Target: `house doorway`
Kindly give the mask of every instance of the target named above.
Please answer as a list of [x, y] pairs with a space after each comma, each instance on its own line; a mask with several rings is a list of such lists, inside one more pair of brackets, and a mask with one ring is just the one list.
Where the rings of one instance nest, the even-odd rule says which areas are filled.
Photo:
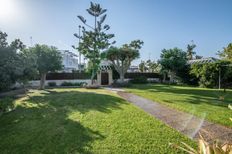
[[109, 73], [107, 72], [101, 72], [101, 85], [109, 85]]

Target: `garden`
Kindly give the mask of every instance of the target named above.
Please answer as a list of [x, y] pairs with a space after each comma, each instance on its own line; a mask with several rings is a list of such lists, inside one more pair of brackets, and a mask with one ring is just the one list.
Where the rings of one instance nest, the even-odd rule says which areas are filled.
[[[161, 109], [158, 113], [162, 114], [162, 109], [157, 104], [170, 111], [187, 113], [196, 119], [202, 119], [211, 124], [222, 127], [228, 130], [230, 137], [232, 133], [231, 113], [232, 91], [232, 42], [217, 53], [218, 59], [214, 58], [206, 59], [195, 53], [196, 44], [192, 41], [185, 50], [177, 47], [162, 50], [158, 61], [142, 60], [138, 67], [138, 72], [129, 73], [132, 62], [140, 57], [140, 50], [145, 43], [138, 38], [120, 46], [115, 46], [114, 34], [106, 33], [111, 27], [105, 23], [107, 9], [102, 8], [100, 4], [90, 3], [90, 8], [86, 10], [94, 22], [93, 26], [84, 16], [78, 15], [78, 19], [82, 24], [79, 28], [79, 33], [73, 33], [79, 42], [71, 47], [84, 56], [88, 63], [86, 68], [78, 72], [67, 73], [63, 72], [62, 56], [57, 47], [41, 44], [28, 47], [19, 39], [8, 42], [7, 33], [0, 31], [0, 132], [0, 153], [131, 153], [186, 153], [197, 154], [203, 151], [207, 154], [216, 153], [230, 153], [232, 149], [231, 143], [216, 142], [217, 138], [209, 142], [200, 135], [194, 139], [187, 136], [182, 132], [160, 120], [160, 115], [156, 116], [142, 109], [153, 110], [143, 104], [144, 108], [138, 106], [124, 97], [119, 93], [130, 94], [141, 98], [147, 102], [156, 104], [157, 110]], [[98, 74], [107, 71], [100, 67], [101, 61], [106, 61], [110, 64], [109, 68], [113, 73], [112, 77], [113, 83], [107, 87], [99, 84]], [[30, 85], [35, 79], [39, 82], [38, 86]], [[183, 144], [185, 148], [178, 146]], [[56, 84], [58, 79], [60, 84]]]
[[0, 149], [1, 153], [89, 153], [155, 153], [158, 151], [161, 153], [177, 153], [177, 150], [169, 146], [169, 143], [179, 143], [183, 141], [193, 146], [197, 146], [195, 142], [147, 114], [140, 109], [125, 101], [114, 93], [101, 89], [93, 90], [66, 88], [59, 89], [41, 90], [31, 90], [25, 98], [0, 100], [2, 104], [5, 101], [14, 102], [16, 109], [12, 112], [0, 117], [1, 124], [0, 127]]

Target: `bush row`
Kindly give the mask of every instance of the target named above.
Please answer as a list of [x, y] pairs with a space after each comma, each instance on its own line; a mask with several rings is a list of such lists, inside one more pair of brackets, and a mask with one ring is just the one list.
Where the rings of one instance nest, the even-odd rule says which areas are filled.
[[[46, 80], [63, 80], [80, 79], [89, 79], [91, 78], [91, 74], [90, 73], [86, 73], [82, 72], [83, 73], [76, 72], [74, 73], [48, 73], [46, 77]], [[158, 73], [142, 73], [136, 72], [134, 73], [130, 72], [132, 73], [127, 73], [125, 74], [125, 78], [129, 79], [133, 79], [139, 77], [137, 76], [142, 76], [148, 78], [161, 78], [161, 75]], [[115, 79], [119, 79], [119, 74], [115, 71], [113, 71], [113, 77], [114, 81]], [[37, 80], [39, 80], [39, 77], [34, 78]], [[95, 78], [96, 80], [96, 75]]]
[[[78, 82], [72, 83], [74, 82], [68, 82], [66, 81], [60, 84], [62, 85], [59, 86], [76, 86], [81, 87], [87, 84], [86, 82]], [[56, 82], [48, 82], [48, 86], [50, 87], [54, 87], [57, 86]]]

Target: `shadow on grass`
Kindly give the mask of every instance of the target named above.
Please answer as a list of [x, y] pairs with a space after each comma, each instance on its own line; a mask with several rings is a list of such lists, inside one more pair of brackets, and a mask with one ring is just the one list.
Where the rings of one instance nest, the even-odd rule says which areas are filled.
[[[155, 84], [151, 85], [143, 85], [141, 86], [135, 85], [133, 88], [140, 90], [143, 90], [154, 93], [164, 93], [169, 94], [184, 95], [189, 97], [186, 99], [186, 103], [197, 104], [205, 103], [208, 104], [216, 106], [227, 107], [228, 105], [232, 100], [232, 93], [231, 91], [227, 91], [225, 94], [223, 91], [221, 91], [214, 89], [202, 89], [191, 87], [182, 87], [178, 88], [178, 86], [164, 85], [158, 85]], [[173, 101], [171, 100], [167, 100], [166, 98], [165, 102], [169, 103], [173, 103]], [[221, 96], [223, 96], [226, 98], [223, 100], [219, 100], [220, 95]]]
[[[85, 92], [67, 91], [64, 92], [48, 91], [39, 96], [31, 96], [22, 102], [22, 105], [19, 105], [13, 113], [0, 117], [0, 136], [1, 140], [0, 145], [0, 151], [7, 153], [91, 153], [92, 143], [98, 140], [106, 138], [99, 132], [86, 127], [81, 123], [78, 115], [75, 120], [68, 117], [71, 112], [75, 112], [79, 114], [83, 114], [90, 111], [97, 111], [106, 113], [110, 113], [114, 109], [120, 109], [120, 104], [125, 102], [120, 98], [109, 95]], [[94, 117], [93, 119], [92, 118], [94, 124]]]
[[70, 107], [70, 109], [74, 110], [78, 110], [79, 112], [84, 113], [93, 110], [101, 112], [110, 113], [112, 109], [121, 109], [120, 105], [126, 102], [122, 99], [111, 95], [95, 93], [96, 92], [88, 92], [70, 91], [60, 92], [48, 90], [47, 89], [43, 95], [44, 96], [33, 96], [26, 100], [32, 103], [39, 103], [43, 101], [51, 106], [56, 107], [65, 107], [66, 109]]

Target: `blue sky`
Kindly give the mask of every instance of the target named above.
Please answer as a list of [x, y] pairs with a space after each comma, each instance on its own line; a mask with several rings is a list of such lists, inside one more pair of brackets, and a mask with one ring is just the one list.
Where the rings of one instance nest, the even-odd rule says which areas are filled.
[[[207, 57], [212, 56], [216, 56], [215, 53], [232, 41], [232, 12], [231, 8], [232, 4], [232, 0], [132, 0], [97, 0], [92, 2], [100, 3], [103, 7], [108, 9], [106, 23], [111, 26], [110, 32], [114, 33], [118, 46], [136, 39], [141, 39], [145, 43], [141, 51], [141, 58], [134, 62], [135, 65], [142, 59], [146, 59], [150, 58], [156, 60], [158, 59], [163, 48], [169, 48], [178, 47], [185, 50], [187, 44], [194, 40], [197, 46], [196, 50], [197, 54]], [[30, 36], [33, 36], [33, 43], [40, 43], [57, 46], [60, 49], [72, 49], [71, 45], [76, 44], [77, 39], [72, 35], [78, 31], [78, 25], [82, 23], [77, 19], [76, 15], [82, 15], [87, 18], [87, 21], [92, 22], [92, 18], [87, 14], [86, 10], [89, 6], [90, 1], [86, 0], [0, 0], [0, 30], [8, 33], [9, 37], [9, 41], [15, 38], [20, 38], [26, 45], [30, 45]], [[8, 11], [8, 14], [2, 11]]]

